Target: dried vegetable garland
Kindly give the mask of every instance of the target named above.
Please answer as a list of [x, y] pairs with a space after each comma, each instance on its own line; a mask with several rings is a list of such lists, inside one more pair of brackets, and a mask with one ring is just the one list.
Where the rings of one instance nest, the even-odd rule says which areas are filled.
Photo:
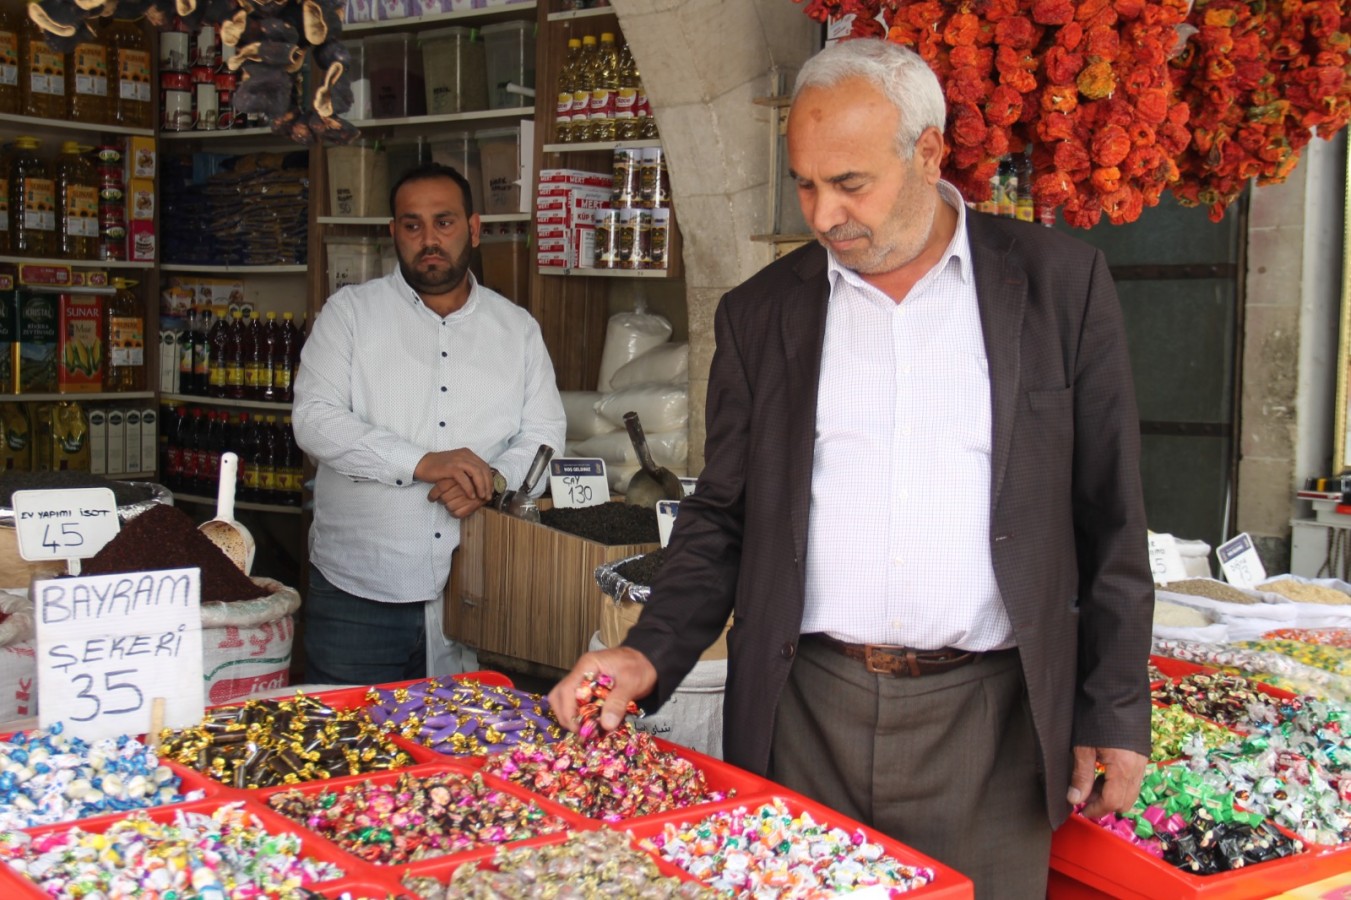
[[1252, 178], [1260, 185], [1284, 182], [1313, 134], [1329, 139], [1351, 119], [1351, 21], [1338, 0], [1252, 2], [1243, 0], [1095, 0], [806, 0], [806, 14], [823, 22], [853, 13], [853, 36], [884, 37], [915, 49], [939, 75], [949, 105], [947, 174], [970, 201], [987, 200], [1000, 156], [1033, 147], [1034, 193], [1038, 203], [1061, 208], [1068, 224], [1088, 228], [1105, 216], [1115, 224], [1134, 221], [1169, 188], [1183, 205], [1204, 205], [1216, 222]]

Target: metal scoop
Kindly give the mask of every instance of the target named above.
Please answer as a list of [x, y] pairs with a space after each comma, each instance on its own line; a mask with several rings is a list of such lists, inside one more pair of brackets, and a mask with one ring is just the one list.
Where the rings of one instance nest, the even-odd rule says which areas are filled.
[[256, 551], [256, 544], [249, 530], [241, 523], [234, 519], [235, 492], [238, 467], [238, 456], [232, 452], [224, 452], [221, 459], [216, 517], [200, 525], [199, 529], [246, 575], [250, 574]]
[[514, 491], [503, 492], [498, 509], [507, 515], [538, 522], [540, 520], [538, 507], [530, 495], [551, 459], [554, 452], [553, 447], [541, 443], [520, 488]]
[[625, 492], [626, 502], [631, 505], [655, 508], [657, 502], [664, 499], [678, 501], [684, 497], [683, 487], [678, 476], [665, 467], [659, 467], [655, 464], [637, 413], [630, 410], [624, 416], [624, 421], [641, 466], [640, 470], [633, 475]]

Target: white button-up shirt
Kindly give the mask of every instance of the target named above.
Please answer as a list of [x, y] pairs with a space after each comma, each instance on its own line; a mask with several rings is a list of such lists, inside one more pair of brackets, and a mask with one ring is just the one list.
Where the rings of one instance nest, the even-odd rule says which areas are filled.
[[305, 343], [295, 385], [293, 420], [297, 444], [317, 462], [314, 517], [309, 536], [310, 560], [339, 588], [365, 598], [393, 602], [427, 601], [440, 595], [448, 578], [451, 553], [459, 542], [459, 523], [441, 504], [428, 501], [429, 484], [414, 481], [413, 471], [425, 453], [466, 447], [500, 471], [513, 489], [520, 485], [541, 442], [562, 451], [566, 422], [552, 366], [537, 323], [526, 310], [475, 282], [465, 306], [444, 318], [427, 308], [397, 270], [389, 276], [339, 290], [327, 302]]
[[941, 260], [899, 304], [830, 257], [828, 272], [831, 288], [819, 385], [806, 568], [806, 605], [802, 633], [825, 632], [847, 642], [893, 644], [931, 650], [947, 646], [979, 651], [1013, 646], [1012, 630], [995, 580], [990, 550], [992, 412], [988, 368], [966, 229], [965, 208], [954, 187], [940, 182], [942, 198], [958, 211], [957, 229]]

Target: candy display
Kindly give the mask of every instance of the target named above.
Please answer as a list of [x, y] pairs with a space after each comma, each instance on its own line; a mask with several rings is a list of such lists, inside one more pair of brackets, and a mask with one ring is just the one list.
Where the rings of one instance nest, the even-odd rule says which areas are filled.
[[[613, 678], [605, 673], [584, 673], [582, 682], [576, 690], [575, 697], [578, 707], [578, 736], [584, 741], [596, 736], [600, 728], [600, 717], [614, 684]], [[634, 701], [629, 701], [624, 712], [629, 715], [639, 715], [640, 711]]]
[[369, 718], [376, 724], [448, 756], [485, 756], [523, 742], [548, 742], [558, 740], [563, 734], [545, 699], [539, 695], [509, 687], [489, 686], [476, 681], [458, 681], [448, 677], [423, 680], [404, 688], [372, 688], [367, 697]]
[[638, 900], [712, 900], [720, 895], [700, 883], [663, 875], [650, 855], [636, 850], [625, 835], [611, 831], [576, 832], [561, 843], [529, 848], [501, 848], [488, 867], [473, 863], [459, 868], [443, 892], [435, 892], [433, 886], [421, 886], [423, 897], [451, 900], [486, 900], [508, 897], [524, 900], [550, 900], [564, 895], [559, 887], [568, 884], [573, 892], [565, 896], [588, 897], [623, 897]]
[[1342, 676], [1351, 675], [1351, 650], [1314, 643], [1307, 643], [1299, 641], [1273, 639], [1269, 640], [1235, 642], [1232, 646], [1260, 653], [1276, 653], [1290, 658], [1301, 664]]
[[1170, 706], [1166, 707], [1154, 707], [1151, 711], [1151, 761], [1159, 762], [1202, 753], [1206, 749], [1220, 746], [1235, 739], [1233, 732], [1193, 715], [1180, 707]]
[[299, 693], [290, 700], [252, 700], [240, 705], [209, 710], [201, 724], [181, 731], [165, 731], [163, 751], [167, 757], [236, 788], [259, 788], [405, 767], [413, 763], [410, 756], [379, 731], [362, 710], [337, 711], [320, 701]]
[[1351, 649], [1351, 629], [1329, 628], [1310, 628], [1306, 629], [1290, 628], [1270, 631], [1263, 634], [1263, 639], [1284, 640], [1297, 641], [1303, 643]]
[[128, 735], [91, 742], [66, 736], [59, 721], [50, 729], [17, 733], [0, 742], [0, 830], [35, 827], [141, 808], [201, 799], [204, 791], [181, 792], [181, 778], [140, 741]]
[[396, 780], [379, 783], [368, 780], [356, 785], [310, 792], [295, 788], [268, 797], [270, 807], [331, 840], [355, 856], [374, 863], [397, 864], [470, 850], [486, 845], [500, 844], [564, 830], [569, 824], [533, 803], [486, 784], [479, 773], [444, 772], [421, 775], [402, 773]]
[[715, 813], [693, 823], [665, 824], [660, 832], [642, 843], [658, 851], [662, 857], [726, 895], [738, 898], [817, 898], [874, 887], [885, 888], [894, 893], [922, 887], [934, 881], [934, 871], [924, 866], [909, 865], [887, 854], [884, 846], [868, 839], [864, 833], [818, 823], [808, 811], [794, 812], [782, 799], [776, 798], [755, 808], [742, 807]]
[[553, 744], [520, 744], [506, 752], [486, 759], [482, 771], [507, 779], [590, 818], [614, 822], [722, 799], [723, 793], [709, 790], [704, 773], [687, 759], [659, 748], [653, 737], [624, 725], [610, 733], [585, 741], [573, 734]]
[[1300, 662], [1283, 654], [1240, 647], [1230, 644], [1211, 644], [1195, 641], [1157, 639], [1153, 641], [1153, 653], [1194, 663], [1239, 671], [1255, 680], [1297, 693], [1323, 696], [1343, 702], [1351, 701], [1351, 680]]
[[345, 872], [336, 864], [313, 859], [304, 850], [300, 837], [293, 833], [272, 833], [240, 803], [223, 805], [211, 812], [176, 810], [170, 821], [158, 821], [138, 810], [100, 832], [85, 831], [78, 826], [37, 836], [15, 830], [0, 835], [0, 858], [52, 897], [224, 897], [224, 885], [230, 885], [229, 897], [242, 899], [299, 895], [303, 887], [341, 877]]
[[1253, 682], [1242, 677], [1220, 673], [1199, 673], [1189, 675], [1155, 689], [1152, 698], [1159, 703], [1178, 706], [1197, 716], [1231, 726], [1248, 718], [1250, 704], [1265, 701]]

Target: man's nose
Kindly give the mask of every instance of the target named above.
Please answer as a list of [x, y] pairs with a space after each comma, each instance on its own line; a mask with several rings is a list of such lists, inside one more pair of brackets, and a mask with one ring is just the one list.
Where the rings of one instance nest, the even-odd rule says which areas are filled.
[[840, 203], [832, 197], [829, 191], [817, 190], [800, 194], [800, 202], [804, 218], [818, 234], [822, 234], [847, 221], [848, 217]]

